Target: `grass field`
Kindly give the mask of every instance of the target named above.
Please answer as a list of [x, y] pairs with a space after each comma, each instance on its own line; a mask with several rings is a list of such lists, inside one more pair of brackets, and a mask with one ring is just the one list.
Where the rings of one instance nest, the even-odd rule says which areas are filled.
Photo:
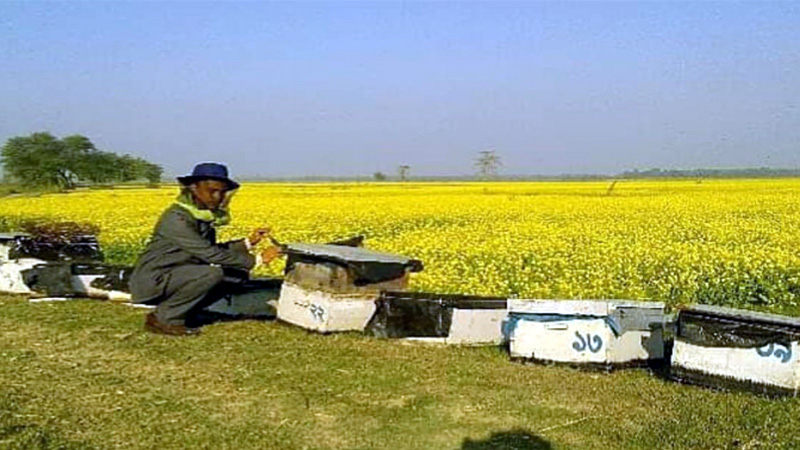
[[609, 374], [513, 363], [502, 350], [413, 345], [352, 335], [319, 336], [275, 322], [233, 322], [210, 325], [200, 337], [183, 339], [151, 335], [142, 330], [142, 311], [119, 305], [91, 301], [33, 304], [18, 298], [0, 296], [0, 449], [74, 449], [81, 448], [180, 449], [184, 448], [435, 449], [537, 448], [616, 449], [688, 448], [697, 449], [788, 449], [800, 447], [799, 399], [767, 399], [748, 394], [724, 393], [671, 383], [642, 370], [625, 370]]
[[[420, 449], [549, 448], [672, 448], [745, 449], [800, 448], [800, 399], [769, 399], [741, 393], [724, 393], [672, 383], [644, 370], [625, 370], [608, 374], [512, 363], [502, 349], [423, 346], [351, 335], [318, 336], [275, 322], [229, 322], [208, 326], [198, 338], [176, 339], [144, 333], [142, 311], [115, 304], [87, 301], [31, 304], [19, 297], [0, 296], [0, 449], [148, 448], [364, 448]], [[426, 268], [411, 279], [414, 290], [551, 298], [623, 298], [661, 300], [671, 305], [700, 302], [798, 314], [800, 303], [800, 180], [677, 181], [556, 183], [246, 184], [233, 201], [234, 224], [223, 231], [223, 237], [243, 236], [253, 226], [269, 223], [282, 241], [323, 242], [356, 234], [366, 234], [368, 247], [422, 259]], [[28, 219], [84, 221], [99, 226], [101, 241], [111, 262], [133, 263], [160, 212], [174, 199], [176, 188], [81, 192], [0, 199], [0, 228], [10, 229]], [[280, 263], [263, 273], [280, 274]]]

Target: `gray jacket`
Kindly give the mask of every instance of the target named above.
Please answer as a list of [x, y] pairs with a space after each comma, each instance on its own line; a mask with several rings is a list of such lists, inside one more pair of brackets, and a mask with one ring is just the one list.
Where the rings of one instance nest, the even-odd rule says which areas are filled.
[[222, 243], [216, 243], [216, 232], [210, 223], [196, 219], [185, 209], [177, 205], [172, 205], [162, 214], [144, 251], [138, 259], [130, 280], [130, 287], [134, 303], [148, 303], [158, 299], [164, 293], [171, 269], [177, 266], [192, 265], [207, 265], [214, 264], [224, 268], [248, 271], [255, 265], [255, 259], [248, 251], [243, 239]]

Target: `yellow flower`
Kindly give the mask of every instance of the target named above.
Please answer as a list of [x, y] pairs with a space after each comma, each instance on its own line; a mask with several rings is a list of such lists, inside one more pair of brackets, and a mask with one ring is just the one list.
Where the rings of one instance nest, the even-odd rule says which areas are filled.
[[[245, 183], [232, 203], [233, 224], [221, 230], [220, 239], [243, 237], [252, 229], [267, 223], [280, 241], [322, 243], [364, 233], [368, 248], [410, 256], [424, 261], [424, 271], [412, 277], [412, 289], [452, 293], [516, 296], [520, 298], [623, 298], [661, 300], [672, 304], [697, 302], [778, 309], [800, 303], [800, 180], [707, 180], [700, 184], [693, 181], [618, 181], [610, 196], [605, 182], [434, 183], [339, 183], [333, 184]], [[100, 241], [111, 262], [131, 264], [144, 246], [159, 215], [173, 200], [178, 186], [155, 189], [121, 189], [0, 199], [0, 224], [12, 229], [18, 221], [31, 218], [87, 222], [100, 226]], [[262, 273], [279, 276], [282, 266], [276, 262]]]

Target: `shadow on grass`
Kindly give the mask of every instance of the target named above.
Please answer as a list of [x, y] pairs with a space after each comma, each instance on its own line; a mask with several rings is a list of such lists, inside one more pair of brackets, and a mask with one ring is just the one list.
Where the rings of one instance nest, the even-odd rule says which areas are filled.
[[672, 382], [676, 381], [672, 378], [671, 369], [671, 362], [674, 343], [674, 339], [666, 339], [664, 342], [664, 357], [660, 360], [652, 360], [648, 361], [648, 369], [655, 377], [668, 382]]
[[508, 431], [494, 432], [490, 437], [484, 440], [477, 440], [465, 439], [461, 448], [463, 450], [491, 450], [495, 449], [522, 450], [549, 450], [552, 448], [549, 442], [522, 429], [515, 429]]

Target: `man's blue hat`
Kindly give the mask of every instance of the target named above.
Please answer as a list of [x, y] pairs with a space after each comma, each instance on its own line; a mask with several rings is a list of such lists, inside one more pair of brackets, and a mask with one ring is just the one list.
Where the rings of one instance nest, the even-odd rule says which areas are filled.
[[190, 175], [176, 178], [183, 185], [187, 186], [195, 182], [208, 179], [221, 181], [226, 183], [228, 187], [228, 190], [233, 190], [239, 187], [238, 183], [228, 178], [228, 171], [226, 166], [222, 164], [210, 162], [206, 162], [197, 164]]

